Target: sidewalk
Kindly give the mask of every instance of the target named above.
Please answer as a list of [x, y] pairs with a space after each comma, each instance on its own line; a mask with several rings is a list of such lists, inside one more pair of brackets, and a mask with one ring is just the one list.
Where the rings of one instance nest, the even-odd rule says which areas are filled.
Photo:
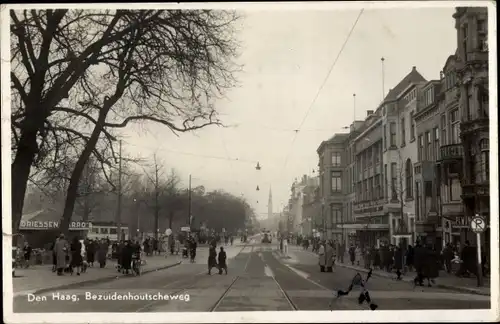
[[[87, 272], [77, 276], [76, 273], [72, 275], [66, 274], [63, 276], [58, 276], [52, 272], [52, 265], [48, 265], [34, 266], [27, 269], [16, 269], [16, 276], [13, 280], [13, 287], [14, 297], [28, 293], [40, 293], [53, 290], [67, 288], [77, 288], [92, 283], [96, 283], [108, 281], [124, 276], [115, 269], [116, 261], [112, 261], [108, 260], [106, 267], [102, 269], [98, 267], [87, 268]], [[180, 257], [169, 255], [166, 259], [165, 256], [150, 256], [145, 258], [146, 262], [142, 269], [142, 274], [169, 268], [180, 264], [181, 260]]]

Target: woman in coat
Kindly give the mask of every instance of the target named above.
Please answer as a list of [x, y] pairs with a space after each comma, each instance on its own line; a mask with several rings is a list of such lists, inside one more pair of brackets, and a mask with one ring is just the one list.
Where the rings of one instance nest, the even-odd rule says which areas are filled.
[[96, 242], [90, 239], [86, 247], [87, 259], [87, 261], [90, 267], [93, 267], [93, 264], [95, 260], [96, 246]]
[[106, 265], [106, 261], [108, 250], [108, 245], [107, 241], [103, 239], [98, 245], [97, 258], [100, 265], [100, 268], [104, 268]]
[[66, 257], [68, 253], [68, 243], [65, 238], [63, 234], [61, 234], [59, 238], [56, 242], [54, 248], [56, 258], [56, 262], [57, 274], [59, 276], [63, 275], [63, 271], [66, 266]]
[[329, 272], [333, 272], [333, 268], [334, 258], [335, 260], [333, 244], [334, 243], [330, 242], [329, 243], [325, 245], [325, 251], [326, 271]]
[[208, 264], [208, 275], [211, 275], [211, 269], [215, 267], [217, 268], [217, 262], [216, 257], [217, 259], [217, 253], [214, 246], [212, 244], [209, 249]]
[[71, 265], [70, 263], [71, 274], [73, 274], [73, 269], [76, 268], [78, 277], [80, 273], [83, 261], [82, 252], [82, 245], [78, 238], [78, 237], [75, 236], [72, 243], [71, 244], [70, 248], [71, 252]]
[[320, 272], [325, 272], [326, 261], [325, 256], [326, 253], [324, 244], [322, 241], [319, 245], [318, 251], [319, 263], [320, 268]]
[[439, 275], [439, 267], [440, 269], [439, 260], [439, 255], [435, 250], [428, 246], [425, 250], [424, 262], [423, 267], [423, 277], [427, 279], [428, 285], [428, 287], [431, 287], [431, 282], [434, 283], [434, 279], [438, 277]]
[[133, 247], [131, 246], [130, 241], [126, 241], [123, 247], [122, 247], [120, 255], [121, 255], [121, 265], [122, 269], [125, 274], [128, 274], [131, 267], [133, 251]]

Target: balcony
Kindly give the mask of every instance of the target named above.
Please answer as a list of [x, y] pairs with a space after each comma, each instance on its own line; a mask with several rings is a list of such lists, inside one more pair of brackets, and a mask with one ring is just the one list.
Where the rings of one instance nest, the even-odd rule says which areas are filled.
[[462, 185], [462, 199], [473, 199], [477, 197], [489, 197], [490, 195], [489, 189], [489, 184], [464, 184], [466, 185]]
[[441, 146], [439, 152], [439, 161], [455, 160], [459, 160], [463, 159], [464, 152], [462, 144], [453, 144], [449, 145]]

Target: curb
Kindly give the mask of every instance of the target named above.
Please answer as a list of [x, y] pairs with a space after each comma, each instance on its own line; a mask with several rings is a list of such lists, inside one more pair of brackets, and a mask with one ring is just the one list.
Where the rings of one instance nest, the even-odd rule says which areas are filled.
[[[40, 294], [56, 290], [63, 289], [77, 288], [89, 284], [94, 284], [101, 283], [127, 276], [122, 274], [117, 276], [116, 275], [99, 278], [84, 281], [46, 288], [42, 288], [37, 290], [27, 291], [15, 293], [13, 295], [14, 298], [27, 293]], [[142, 272], [141, 275], [156, 271], [163, 270], [177, 266], [183, 262], [178, 262], [165, 266], [163, 266], [152, 269], [147, 270]]]
[[[486, 296], [491, 296], [491, 293], [484, 292], [473, 288], [454, 286], [446, 284], [439, 284], [439, 283], [434, 285], [434, 287], [455, 291], [460, 292]], [[339, 263], [337, 263], [338, 266], [358, 271], [363, 272], [368, 274], [369, 270]], [[372, 274], [375, 276], [385, 278], [394, 279], [394, 275], [384, 274], [373, 272]], [[403, 278], [402, 281], [412, 283], [414, 279], [408, 278]]]

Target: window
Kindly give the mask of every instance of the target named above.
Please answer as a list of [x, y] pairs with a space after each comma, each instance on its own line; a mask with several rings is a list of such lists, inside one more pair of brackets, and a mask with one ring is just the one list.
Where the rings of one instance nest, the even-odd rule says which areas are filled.
[[92, 233], [98, 234], [99, 232], [99, 228], [97, 227], [92, 227], [91, 232]]
[[108, 228], [100, 228], [100, 233], [103, 234], [109, 234]]
[[450, 117], [451, 131], [450, 129], [451, 143], [449, 144], [456, 144], [460, 143], [459, 136], [459, 124], [458, 113], [458, 109], [456, 109], [451, 112], [450, 113]]
[[453, 72], [449, 72], [446, 76], [446, 90], [449, 90], [454, 88], [456, 84], [456, 76], [455, 72], [451, 71]]
[[383, 127], [383, 146], [384, 152], [387, 148], [387, 128], [385, 124]]
[[423, 140], [423, 136], [421, 135], [419, 135], [418, 140], [418, 161], [422, 161], [423, 159], [423, 152], [424, 147]]
[[439, 130], [437, 127], [433, 129], [433, 135], [434, 139], [433, 152], [434, 159], [437, 160], [438, 158], [439, 144], [440, 146], [439, 137]]
[[424, 160], [429, 161], [433, 160], [432, 159], [432, 143], [431, 134], [430, 132], [426, 132], [425, 134], [426, 144], [426, 156]]
[[478, 40], [477, 49], [478, 49], [482, 51], [488, 51], [487, 40], [487, 25], [486, 20], [479, 20], [478, 18], [477, 22]]
[[463, 28], [462, 26], [462, 42], [463, 60], [465, 61], [467, 60], [468, 46], [467, 47], [468, 39], [468, 33], [469, 33], [467, 24], [464, 24]]
[[372, 177], [368, 179], [368, 200], [373, 200], [375, 195], [374, 196], [373, 183], [373, 177]]
[[375, 163], [377, 166], [380, 162], [380, 149], [379, 151], [380, 144], [375, 144], [373, 151], [374, 149], [374, 157]]
[[397, 189], [397, 164], [395, 163], [391, 163], [391, 184], [392, 200], [398, 200]]
[[396, 146], [396, 134], [397, 136], [396, 129], [396, 123], [392, 122], [390, 124], [390, 146], [392, 147]]
[[413, 198], [413, 169], [412, 164], [410, 159], [407, 159], [406, 164], [405, 170], [406, 180], [406, 190], [405, 188], [406, 194], [406, 198]]
[[455, 177], [449, 179], [450, 201], [461, 201], [461, 184], [459, 178]]
[[386, 163], [384, 166], [384, 195], [387, 199], [388, 197], [388, 168]]
[[332, 155], [332, 162], [331, 160], [332, 166], [340, 166], [341, 164], [341, 152], [333, 152]]
[[441, 116], [441, 122], [440, 120], [441, 126], [441, 146], [442, 146], [446, 145], [446, 115], [444, 114], [442, 115]]
[[430, 105], [434, 102], [434, 87], [431, 86], [431, 87], [427, 89], [424, 93], [424, 106], [426, 107]]
[[401, 125], [400, 123], [401, 131], [401, 146], [404, 146], [406, 144], [405, 141], [406, 136], [405, 131], [405, 118], [403, 118], [405, 117], [401, 118]]
[[489, 139], [483, 139], [480, 141], [481, 159], [481, 169], [480, 167], [481, 173], [481, 178], [483, 182], [489, 182]]
[[332, 215], [332, 220], [333, 224], [342, 224], [343, 219], [342, 218], [342, 211], [340, 208], [333, 206], [331, 207]]
[[115, 234], [116, 236], [117, 232], [117, 228], [110, 228], [109, 231], [110, 229], [110, 234]]
[[416, 140], [415, 139], [415, 125], [414, 118], [414, 114], [413, 110], [410, 114], [410, 141]]
[[374, 178], [374, 184], [375, 188], [374, 193], [375, 191], [374, 198], [375, 199], [380, 199], [381, 197], [382, 191], [381, 193], [380, 174], [377, 174]]
[[418, 181], [416, 181], [415, 184], [416, 192], [415, 211], [416, 215], [416, 219], [419, 220], [421, 219], [421, 204], [420, 206], [421, 201], [420, 196], [421, 198], [420, 190], [420, 186]]
[[363, 183], [363, 190], [364, 188], [363, 199], [364, 201], [368, 200], [368, 184], [367, 180], [364, 180]]
[[332, 193], [341, 192], [342, 173], [340, 172], [333, 171], [332, 173], [331, 180], [332, 181], [331, 188]]
[[372, 147], [368, 148], [366, 152], [367, 156], [367, 168], [370, 168], [372, 165], [372, 148], [370, 148]]
[[425, 181], [424, 186], [425, 184], [424, 193], [424, 197], [428, 198], [431, 197], [432, 197], [432, 182], [430, 181]]

